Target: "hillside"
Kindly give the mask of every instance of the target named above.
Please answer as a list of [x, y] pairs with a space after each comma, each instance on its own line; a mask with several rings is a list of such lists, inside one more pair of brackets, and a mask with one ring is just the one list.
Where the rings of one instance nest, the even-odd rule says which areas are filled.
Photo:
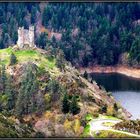
[[2, 114], [0, 114], [0, 137], [3, 138], [13, 138], [13, 137], [15, 138], [22, 137], [20, 138], [25, 137], [33, 137], [34, 133], [35, 133], [33, 129], [30, 127], [24, 124], [19, 122], [18, 120], [14, 119], [14, 117], [6, 117]]
[[105, 3], [100, 3], [1, 3], [0, 8], [1, 15], [0, 16], [0, 48], [5, 48], [12, 44], [16, 44], [17, 38], [18, 38], [17, 31], [18, 27], [23, 26], [28, 29], [31, 24], [35, 26], [36, 30], [36, 38], [35, 40], [37, 47], [44, 49], [51, 45], [55, 48], [60, 48], [64, 51], [65, 57], [70, 62], [75, 66], [80, 67], [84, 67], [93, 66], [96, 64], [106, 66], [113, 66], [118, 64], [130, 66], [139, 66], [140, 59], [139, 50], [139, 45], [140, 41], [139, 36], [140, 24], [140, 6], [138, 2], [128, 3]]
[[[140, 124], [140, 120], [131, 120], [131, 113], [122, 107], [120, 103], [115, 100], [111, 92], [107, 92], [105, 88], [99, 85], [90, 77], [88, 73], [97, 72], [102, 72], [107, 73], [114, 72], [137, 78], [140, 77], [139, 69], [140, 65], [140, 4], [136, 2], [130, 3], [71, 3], [54, 3], [48, 2], [24, 3], [9, 2], [0, 4], [0, 137], [22, 137], [26, 138], [33, 137], [76, 137], [109, 138], [140, 137], [140, 132], [139, 128]], [[118, 83], [122, 83], [126, 86], [126, 82], [117, 77]], [[116, 80], [108, 82], [105, 78], [105, 82], [113, 86]], [[129, 101], [126, 94], [128, 104], [133, 101]], [[130, 82], [130, 89], [132, 85]], [[134, 100], [135, 103], [137, 97]]]
[[72, 67], [70, 63], [65, 60], [61, 51], [57, 49], [57, 54], [56, 56], [51, 53], [51, 51], [46, 51], [42, 49], [36, 48], [30, 48], [26, 45], [22, 50], [16, 46], [5, 49], [1, 49], [0, 54], [1, 62], [0, 60], [1, 72], [0, 76], [1, 100], [0, 99], [1, 112], [6, 116], [13, 116], [19, 121], [23, 123], [32, 127], [36, 133], [36, 135], [48, 137], [49, 136], [78, 137], [83, 134], [86, 122], [85, 118], [88, 113], [96, 117], [100, 114], [107, 115], [115, 116], [122, 119], [127, 119], [131, 115], [118, 104], [111, 95], [111, 94], [102, 89], [98, 87], [95, 81], [91, 83], [85, 79], [80, 75], [79, 71]]

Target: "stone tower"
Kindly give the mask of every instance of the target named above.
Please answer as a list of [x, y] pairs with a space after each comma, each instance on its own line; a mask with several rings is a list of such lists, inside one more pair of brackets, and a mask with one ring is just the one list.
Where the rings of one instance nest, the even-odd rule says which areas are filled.
[[23, 27], [19, 27], [18, 32], [18, 38], [17, 45], [22, 48], [24, 44], [23, 35], [24, 37], [24, 28]]
[[25, 27], [19, 27], [18, 32], [18, 38], [17, 45], [21, 48], [25, 47], [23, 46], [25, 45], [29, 45], [29, 47], [34, 47], [35, 46], [34, 41], [34, 26], [30, 26], [29, 29], [29, 30], [23, 28]]
[[29, 45], [30, 47], [34, 46], [34, 26], [30, 26], [29, 29]]

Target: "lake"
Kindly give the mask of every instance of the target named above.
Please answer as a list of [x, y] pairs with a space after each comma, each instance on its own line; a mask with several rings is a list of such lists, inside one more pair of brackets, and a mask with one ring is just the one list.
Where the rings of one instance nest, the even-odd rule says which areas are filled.
[[128, 110], [132, 115], [132, 119], [136, 119], [139, 118], [140, 120], [140, 79], [131, 78], [121, 74], [115, 73], [108, 74], [104, 73], [94, 73], [90, 74], [95, 81], [96, 81], [98, 85], [102, 86], [108, 91], [112, 92], [112, 94], [116, 100], [120, 102], [122, 106]]

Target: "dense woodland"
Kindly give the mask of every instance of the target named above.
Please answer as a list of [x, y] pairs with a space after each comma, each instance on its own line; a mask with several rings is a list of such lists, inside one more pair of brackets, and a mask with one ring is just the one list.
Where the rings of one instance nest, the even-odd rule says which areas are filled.
[[[12, 44], [15, 44], [17, 40], [17, 30], [19, 26], [23, 26], [27, 28], [32, 24], [36, 26], [38, 21], [41, 20], [43, 26], [50, 30], [52, 30], [55, 32], [62, 33], [62, 38], [59, 42], [53, 37], [51, 41], [47, 39], [47, 34], [41, 33], [40, 35], [36, 34], [36, 44], [43, 49], [47, 49], [48, 46], [52, 46], [53, 48], [60, 47], [64, 52], [66, 59], [72, 62], [73, 65], [78, 66], [87, 66], [95, 64], [106, 65], [114, 65], [120, 63], [120, 59], [130, 65], [139, 64], [140, 58], [140, 54], [139, 49], [140, 45], [140, 25], [136, 22], [140, 17], [140, 3], [46, 3], [44, 7], [39, 3], [0, 3], [0, 27], [1, 31], [0, 46], [1, 49], [7, 47]], [[128, 60], [125, 60], [125, 53], [127, 57]]]

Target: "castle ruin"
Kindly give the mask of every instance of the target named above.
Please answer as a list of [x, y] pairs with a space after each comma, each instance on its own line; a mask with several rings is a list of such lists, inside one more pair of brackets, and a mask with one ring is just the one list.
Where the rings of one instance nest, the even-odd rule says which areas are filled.
[[25, 27], [19, 27], [18, 32], [18, 39], [17, 43], [18, 47], [23, 48], [25, 44], [26, 45], [29, 45], [29, 47], [34, 47], [35, 46], [34, 41], [34, 26], [30, 26], [29, 29], [29, 30], [23, 28]]

